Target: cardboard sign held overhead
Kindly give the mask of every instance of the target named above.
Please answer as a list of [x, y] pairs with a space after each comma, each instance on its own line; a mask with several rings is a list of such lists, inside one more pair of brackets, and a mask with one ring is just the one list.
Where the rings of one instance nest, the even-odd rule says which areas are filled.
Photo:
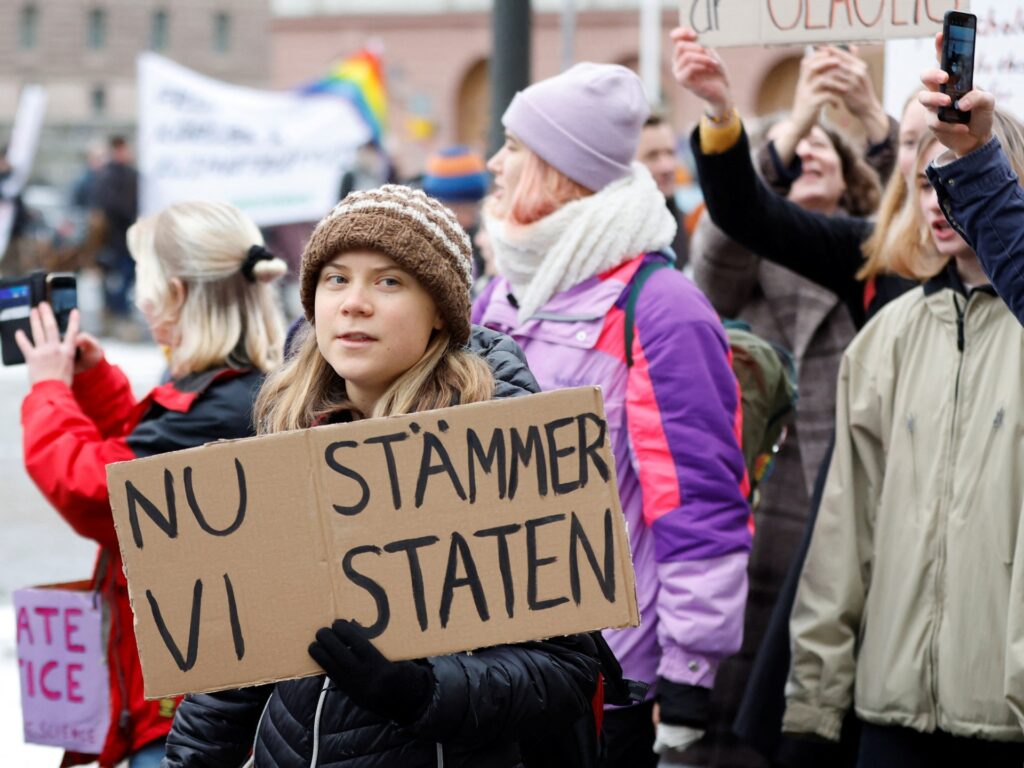
[[379, 650], [394, 661], [639, 623], [632, 565], [599, 388], [581, 388], [384, 419], [376, 419], [229, 442], [109, 466], [110, 498], [129, 585], [147, 698], [236, 687], [320, 673], [306, 651], [317, 629], [339, 618], [353, 619], [365, 627]]
[[944, 13], [950, 10], [969, 11], [970, 0], [680, 0], [680, 24], [696, 29], [702, 44], [711, 47], [796, 44], [853, 41], [880, 41], [889, 39], [929, 36], [941, 31]]

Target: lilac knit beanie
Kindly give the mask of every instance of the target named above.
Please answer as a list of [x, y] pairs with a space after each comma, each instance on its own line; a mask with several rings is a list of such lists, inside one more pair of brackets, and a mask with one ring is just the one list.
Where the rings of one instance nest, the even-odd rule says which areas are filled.
[[516, 94], [502, 118], [505, 128], [550, 165], [574, 181], [595, 192], [629, 173], [644, 122], [651, 112], [639, 77], [625, 66], [585, 62], [577, 64], [561, 74], [536, 83]]

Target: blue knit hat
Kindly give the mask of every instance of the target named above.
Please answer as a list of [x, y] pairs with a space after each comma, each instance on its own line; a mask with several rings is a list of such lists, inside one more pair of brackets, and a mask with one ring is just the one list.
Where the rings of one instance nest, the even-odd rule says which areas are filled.
[[465, 146], [458, 145], [446, 148], [430, 156], [427, 161], [422, 183], [423, 190], [426, 194], [443, 202], [477, 202], [486, 195], [488, 186], [488, 176], [486, 172], [484, 158], [478, 153]]

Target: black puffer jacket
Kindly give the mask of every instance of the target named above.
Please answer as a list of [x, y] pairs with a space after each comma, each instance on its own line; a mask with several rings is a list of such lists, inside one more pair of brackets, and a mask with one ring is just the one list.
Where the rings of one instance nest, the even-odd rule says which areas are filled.
[[[382, 766], [491, 766], [498, 768], [522, 765], [523, 755], [531, 756], [529, 767], [542, 764], [531, 757], [541, 753], [544, 765], [571, 766], [575, 757], [571, 731], [585, 731], [598, 675], [597, 653], [590, 636], [582, 635], [426, 659], [434, 675], [433, 698], [419, 720], [403, 728], [355, 705], [324, 676], [210, 694], [187, 696], [180, 706], [168, 739], [164, 767], [238, 768], [254, 746], [256, 768], [362, 768]], [[517, 344], [506, 335], [474, 326], [470, 347], [488, 361], [496, 377], [496, 397], [518, 396], [540, 391]]]
[[521, 644], [427, 659], [435, 680], [432, 700], [421, 718], [404, 728], [356, 706], [323, 675], [271, 685], [186, 697], [179, 708], [168, 741], [164, 768], [183, 766], [238, 768], [255, 742], [255, 765], [259, 768], [353, 768], [451, 766], [513, 767], [521, 764], [519, 740], [542, 728], [553, 735], [588, 713], [597, 677], [597, 664], [588, 635], [565, 639]]

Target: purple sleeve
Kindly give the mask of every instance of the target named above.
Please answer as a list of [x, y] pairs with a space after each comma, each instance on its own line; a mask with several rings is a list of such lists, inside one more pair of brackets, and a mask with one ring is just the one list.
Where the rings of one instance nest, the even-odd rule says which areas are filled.
[[739, 394], [725, 332], [706, 299], [687, 278], [664, 269], [665, 275], [647, 282], [639, 298], [633, 352], [627, 396], [630, 439], [640, 476], [645, 520], [653, 531], [661, 587], [658, 600], [659, 638], [662, 648], [661, 675], [676, 682], [711, 686], [719, 661], [737, 650], [742, 638], [742, 620], [747, 588], [746, 565], [751, 541], [744, 460], [739, 443]]

